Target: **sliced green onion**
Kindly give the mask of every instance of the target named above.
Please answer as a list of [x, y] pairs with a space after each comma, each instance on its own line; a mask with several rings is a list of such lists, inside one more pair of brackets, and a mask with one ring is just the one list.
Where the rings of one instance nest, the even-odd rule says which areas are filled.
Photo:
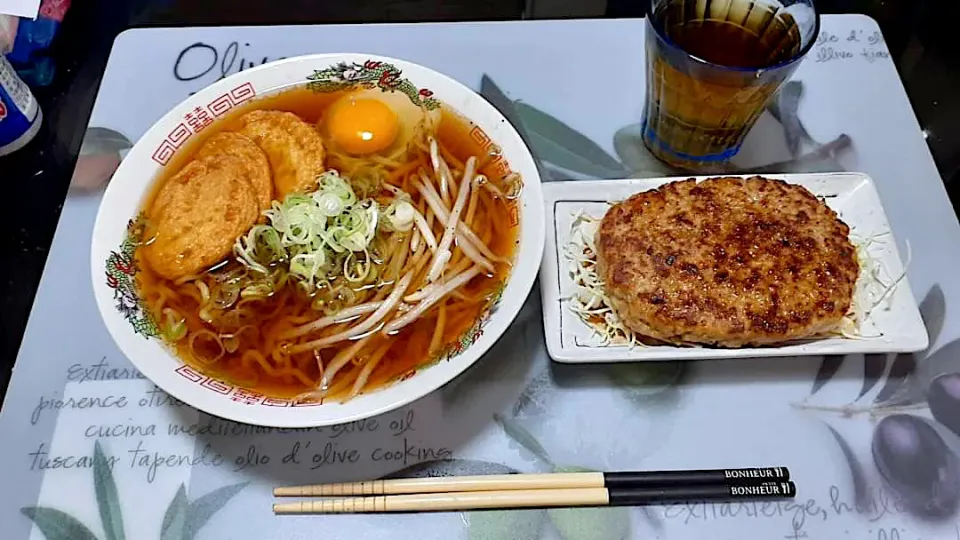
[[317, 198], [316, 200], [321, 210], [325, 216], [334, 217], [342, 213], [345, 207], [344, 201], [337, 195], [330, 193], [326, 193]]
[[176, 311], [170, 308], [163, 309], [164, 318], [164, 322], [161, 329], [161, 333], [164, 340], [168, 342], [175, 342], [179, 341], [185, 337], [187, 333], [187, 327], [184, 318], [179, 315]]
[[269, 282], [258, 282], [245, 287], [240, 292], [240, 297], [245, 299], [250, 298], [268, 297], [272, 294], [274, 289]]
[[270, 294], [291, 276], [310, 294], [321, 284], [348, 272], [352, 280], [369, 273], [369, 255], [365, 259], [365, 264], [353, 269], [343, 256], [368, 251], [377, 231], [380, 211], [377, 202], [371, 199], [359, 200], [347, 179], [332, 170], [321, 174], [318, 180], [318, 190], [309, 194], [292, 194], [281, 203], [276, 201], [264, 213], [270, 223], [255, 226], [245, 235], [237, 240], [234, 250], [237, 260], [248, 269], [263, 275], [273, 285], [253, 288], [248, 287], [239, 293], [241, 297], [257, 296]]
[[197, 280], [195, 284], [199, 291], [201, 295], [202, 302], [204, 305], [208, 303], [210, 299], [210, 292], [208, 287], [205, 282]]
[[414, 224], [416, 210], [409, 201], [401, 199], [397, 199], [386, 209], [385, 216], [387, 222], [394, 230], [402, 232], [407, 232], [411, 230]]
[[341, 245], [342, 245], [349, 250], [355, 252], [359, 252], [364, 250], [367, 244], [367, 239], [363, 232], [358, 231], [350, 233], [341, 239]]

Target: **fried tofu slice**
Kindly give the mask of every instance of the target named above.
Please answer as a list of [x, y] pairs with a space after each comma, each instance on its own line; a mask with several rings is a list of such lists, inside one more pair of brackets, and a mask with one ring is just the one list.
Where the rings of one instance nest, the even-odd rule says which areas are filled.
[[325, 148], [320, 136], [314, 127], [293, 113], [270, 110], [258, 110], [246, 114], [239, 119], [239, 132], [253, 140], [267, 155], [271, 168], [277, 198], [281, 200], [290, 193], [309, 191], [316, 185], [316, 179], [324, 170]]
[[148, 211], [153, 237], [143, 248], [143, 254], [152, 269], [161, 276], [172, 280], [203, 272], [229, 255], [236, 239], [247, 231], [257, 220], [259, 213], [258, 197], [247, 178], [244, 160], [231, 155], [211, 155], [191, 161], [178, 173], [166, 181], [157, 193]]
[[269, 208], [272, 202], [274, 190], [270, 166], [266, 155], [254, 141], [242, 134], [230, 132], [222, 132], [213, 136], [205, 142], [196, 155], [196, 159], [216, 155], [228, 155], [238, 158], [242, 163], [247, 178], [255, 192], [258, 201], [258, 205], [261, 210]]

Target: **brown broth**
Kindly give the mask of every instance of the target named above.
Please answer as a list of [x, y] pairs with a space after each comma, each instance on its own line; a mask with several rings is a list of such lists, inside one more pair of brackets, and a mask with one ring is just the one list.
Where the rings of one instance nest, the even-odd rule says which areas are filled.
[[[285, 289], [256, 305], [247, 324], [257, 329], [259, 337], [246, 330], [236, 351], [225, 355], [214, 363], [207, 363], [193, 356], [186, 338], [173, 345], [179, 357], [188, 364], [210, 376], [277, 398], [288, 398], [313, 389], [320, 382], [320, 373], [314, 359], [307, 354], [284, 358], [281, 363], [270, 356], [279, 345], [270, 341], [281, 330], [324, 316], [310, 309], [310, 300], [289, 284]], [[510, 268], [509, 264], [497, 263], [495, 275], [479, 275], [458, 290], [467, 298], [485, 298], [472, 304], [449, 295], [446, 299], [446, 324], [437, 350], [432, 356], [427, 352], [440, 311], [435, 306], [419, 319], [393, 336], [386, 337], [376, 334], [354, 360], [341, 369], [331, 383], [335, 389], [339, 380], [350, 380], [351, 384], [332, 393], [333, 399], [348, 394], [363, 363], [386, 340], [394, 342], [369, 377], [364, 392], [383, 386], [453, 350], [489, 307], [508, 277]], [[203, 141], [218, 132], [231, 130], [240, 115], [255, 109], [272, 109], [289, 111], [316, 125], [326, 109], [344, 93], [319, 93], [299, 87], [256, 100], [236, 109], [201, 132], [179, 151], [158, 177], [144, 207], [148, 222], [151, 201], [158, 188], [191, 160]], [[156, 321], [163, 322], [163, 308], [173, 308], [185, 318], [189, 334], [215, 328], [201, 320], [199, 294], [193, 283], [178, 285], [156, 275], [138, 252], [139, 272], [137, 276], [138, 290]], [[497, 198], [482, 189], [477, 207], [477, 223], [483, 223], [497, 234], [489, 235], [484, 227], [473, 227], [478, 236], [489, 239], [488, 246], [498, 256], [512, 260], [518, 243], [517, 202]], [[436, 136], [441, 145], [462, 162], [473, 154], [481, 160], [481, 171], [494, 181], [503, 178], [505, 169], [476, 139], [476, 128], [457, 113], [444, 108]], [[319, 350], [327, 363], [342, 349], [353, 345], [355, 341], [347, 341]], [[258, 363], [243, 355], [250, 350], [258, 351], [277, 374], [272, 375]], [[340, 323], [295, 342], [299, 343], [341, 331], [345, 326]], [[290, 372], [293, 366], [310, 380], [305, 381]], [[201, 339], [194, 350], [205, 350]], [[239, 264], [231, 260], [226, 268]]]

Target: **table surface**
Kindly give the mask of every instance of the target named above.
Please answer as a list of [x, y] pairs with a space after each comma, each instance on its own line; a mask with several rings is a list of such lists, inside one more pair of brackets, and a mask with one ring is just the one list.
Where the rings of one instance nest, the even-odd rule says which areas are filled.
[[[627, 538], [944, 538], [957, 538], [956, 509], [960, 501], [960, 438], [954, 433], [960, 416], [949, 401], [933, 415], [925, 398], [934, 375], [960, 371], [960, 323], [947, 306], [960, 299], [960, 282], [950, 277], [960, 264], [960, 229], [876, 22], [862, 16], [827, 16], [819, 44], [793, 78], [804, 92], [795, 111], [784, 103], [778, 115], [799, 120], [819, 144], [788, 152], [786, 131], [773, 115], [764, 114], [736, 162], [742, 170], [814, 171], [855, 169], [873, 175], [902, 252], [912, 252], [909, 278], [931, 334], [931, 348], [922, 354], [564, 367], [550, 362], [545, 353], [539, 296], [535, 289], [509, 333], [465, 375], [412, 405], [369, 421], [320, 430], [278, 431], [233, 424], [177, 404], [143, 380], [113, 344], [99, 320], [90, 289], [88, 245], [100, 193], [75, 191], [68, 197], [0, 419], [0, 461], [7, 464], [0, 492], [0, 519], [9, 538], [117, 538], [120, 527], [128, 538], [392, 538], [401, 527], [420, 538], [622, 539]], [[160, 29], [129, 31], [118, 39], [89, 124], [134, 140], [183, 96], [252, 61], [340, 49], [344, 40], [363, 40], [368, 51], [413, 60], [442, 71], [481, 92], [526, 132], [561, 143], [536, 152], [554, 181], [616, 174], [642, 177], [663, 175], [662, 166], [631, 144], [643, 97], [643, 24], [638, 20], [490, 24]], [[795, 502], [748, 505], [681, 505], [635, 509], [450, 513], [406, 516], [275, 518], [270, 511], [270, 488], [280, 484], [361, 479], [386, 475], [465, 474], [586, 468], [597, 470], [694, 468], [777, 464], [791, 467], [800, 488]], [[550, 115], [552, 122], [531, 122], [531, 109]], [[603, 99], [595, 99], [597, 76], [605, 82]], [[131, 493], [159, 503], [144, 506]]]
[[[289, 0], [280, 4], [272, 0], [248, 0], [243, 10], [233, 9], [230, 0], [95, 0], [73, 3], [50, 53], [60, 67], [52, 86], [35, 90], [45, 112], [45, 125], [34, 142], [21, 152], [0, 158], [0, 179], [12, 178], [24, 181], [5, 182], [5, 199], [18, 201], [0, 215], [0, 259], [6, 264], [0, 265], [0, 397], [5, 391], [58, 220], [85, 127], [114, 37], [129, 26], [188, 26], [194, 24], [245, 25], [450, 20], [509, 19], [538, 16], [518, 0], [489, 0], [436, 2], [432, 0], [369, 0], [347, 3]], [[876, 18], [884, 32], [889, 50], [904, 83], [950, 196], [960, 190], [960, 124], [954, 121], [960, 111], [960, 41], [954, 40], [951, 21], [960, 15], [960, 3], [943, 0], [916, 2], [909, 0], [818, 0], [817, 7], [825, 13], [864, 12]], [[643, 16], [648, 2], [643, 0], [606, 0], [606, 17]], [[526, 3], [548, 7], [553, 16], [583, 15], [585, 1], [543, 1]]]

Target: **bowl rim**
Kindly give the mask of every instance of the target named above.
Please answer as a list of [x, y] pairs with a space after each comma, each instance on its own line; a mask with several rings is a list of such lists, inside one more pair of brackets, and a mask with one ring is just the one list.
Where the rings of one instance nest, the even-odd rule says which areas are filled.
[[[101, 318], [115, 344], [134, 367], [156, 386], [173, 398], [198, 410], [223, 419], [247, 424], [280, 428], [303, 428], [327, 426], [373, 417], [398, 409], [430, 394], [459, 376], [480, 359], [513, 324], [535, 284], [543, 256], [546, 228], [541, 179], [532, 152], [517, 130], [504, 115], [477, 92], [449, 76], [419, 63], [372, 53], [337, 52], [300, 55], [269, 63], [233, 74], [203, 88], [174, 105], [145, 131], [123, 161], [105, 190], [98, 208], [91, 241], [91, 273], [95, 298]], [[472, 113], [465, 113], [454, 103], [440, 95], [439, 99], [475, 123], [477, 115], [499, 125], [497, 134], [489, 137], [501, 147], [503, 139], [512, 139], [517, 148], [509, 158], [512, 169], [523, 171], [524, 187], [519, 206], [520, 226], [515, 264], [504, 285], [504, 291], [510, 289], [510, 296], [504, 295], [483, 326], [483, 335], [454, 357], [420, 369], [408, 380], [396, 381], [367, 395], [376, 396], [371, 405], [345, 414], [315, 414], [341, 405], [336, 403], [307, 407], [278, 407], [274, 409], [313, 411], [296, 414], [262, 411], [269, 407], [236, 403], [226, 395], [205, 399], [204, 393], [190, 391], [195, 385], [164, 364], [147, 361], [148, 351], [137, 352], [138, 345], [130, 339], [148, 339], [135, 333], [126, 320], [116, 321], [120, 316], [102, 279], [106, 257], [115, 247], [101, 233], [118, 220], [105, 203], [130, 197], [117, 195], [123, 184], [136, 177], [135, 166], [130, 154], [142, 161], [149, 158], [148, 142], [177, 120], [188, 104], [192, 107], [240, 82], [248, 81], [262, 72], [275, 71], [291, 65], [309, 63], [363, 62], [369, 60], [391, 63], [408, 75], [408, 68], [434, 79], [437, 87], [448, 87], [465, 96]], [[294, 85], [294, 83], [266, 87], [255, 99]], [[156, 343], [169, 358], [183, 366], [189, 366], [160, 343]], [[156, 179], [152, 174], [139, 193], [139, 204]], [[358, 402], [366, 396], [361, 395], [346, 403]], [[123, 221], [137, 216], [134, 210]]]

